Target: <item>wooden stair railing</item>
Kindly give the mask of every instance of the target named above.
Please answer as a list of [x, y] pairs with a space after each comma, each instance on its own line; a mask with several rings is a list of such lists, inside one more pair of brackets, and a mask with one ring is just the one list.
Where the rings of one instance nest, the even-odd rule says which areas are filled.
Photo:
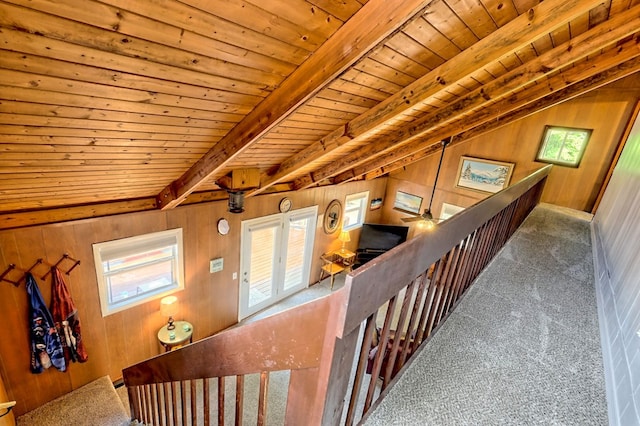
[[[521, 181], [482, 201], [413, 239], [374, 259], [348, 275], [344, 287], [328, 296], [247, 325], [235, 328], [128, 368], [123, 371], [130, 398], [132, 417], [148, 424], [165, 425], [211, 424], [211, 412], [215, 410], [218, 424], [225, 424], [225, 377], [236, 377], [235, 408], [233, 415], [236, 424], [243, 424], [244, 376], [253, 373], [260, 374], [256, 420], [259, 425], [266, 424], [270, 373], [283, 370], [290, 371], [284, 420], [289, 425], [352, 424], [363, 419], [386, 393], [394, 379], [443, 322], [469, 286], [505, 243], [539, 201], [550, 166], [546, 166]], [[217, 380], [218, 408], [209, 406], [209, 392], [212, 382]]]

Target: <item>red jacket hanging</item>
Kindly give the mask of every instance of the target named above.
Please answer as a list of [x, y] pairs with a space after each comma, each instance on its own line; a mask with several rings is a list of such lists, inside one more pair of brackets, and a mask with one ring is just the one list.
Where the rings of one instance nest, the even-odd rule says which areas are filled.
[[87, 361], [88, 357], [81, 335], [80, 328], [80, 322], [77, 311], [69, 292], [67, 288], [62, 275], [58, 268], [54, 266], [52, 269], [52, 294], [51, 311], [54, 322], [60, 336], [64, 350], [64, 354], [67, 364], [70, 360], [82, 362]]

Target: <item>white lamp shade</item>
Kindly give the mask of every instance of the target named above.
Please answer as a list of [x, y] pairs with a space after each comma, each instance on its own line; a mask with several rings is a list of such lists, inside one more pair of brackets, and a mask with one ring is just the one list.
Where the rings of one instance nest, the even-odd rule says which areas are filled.
[[350, 235], [348, 231], [341, 231], [340, 235], [339, 235], [338, 239], [343, 242], [350, 242]]
[[161, 299], [160, 310], [162, 316], [167, 317], [171, 317], [177, 314], [178, 308], [178, 300], [176, 296], [168, 296]]

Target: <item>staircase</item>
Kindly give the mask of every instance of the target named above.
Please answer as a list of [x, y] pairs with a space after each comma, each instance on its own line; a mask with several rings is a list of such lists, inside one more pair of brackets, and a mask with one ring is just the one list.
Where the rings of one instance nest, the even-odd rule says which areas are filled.
[[[442, 223], [428, 233], [424, 233], [384, 254], [349, 274], [344, 286], [327, 296], [246, 325], [230, 329], [182, 348], [153, 358], [123, 370], [123, 376], [131, 403], [132, 417], [154, 425], [179, 425], [220, 424], [254, 422], [259, 425], [268, 425], [275, 410], [279, 411], [284, 421], [276, 424], [355, 424], [386, 395], [385, 390], [445, 320], [476, 277], [494, 257], [539, 201], [545, 180], [550, 170], [548, 166]], [[279, 408], [270, 403], [269, 396], [276, 388], [276, 376], [282, 373], [288, 376], [285, 404]], [[250, 379], [255, 377], [255, 386], [249, 386]]]
[[130, 424], [130, 419], [121, 400], [116, 391], [109, 376], [104, 376], [50, 402], [17, 418], [17, 426], [122, 426]]

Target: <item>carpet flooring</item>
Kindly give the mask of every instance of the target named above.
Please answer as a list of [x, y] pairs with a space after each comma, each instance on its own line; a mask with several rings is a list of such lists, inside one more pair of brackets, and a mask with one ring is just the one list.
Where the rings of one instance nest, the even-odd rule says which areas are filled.
[[[494, 260], [476, 281], [447, 320], [395, 384], [388, 389], [389, 393], [365, 420], [365, 425], [607, 425], [607, 410], [595, 296], [589, 225], [590, 216], [574, 211], [543, 204], [539, 205]], [[285, 391], [289, 375], [277, 373], [271, 376], [267, 425], [284, 425]], [[330, 293], [327, 279], [244, 321], [251, 322]], [[255, 424], [256, 398], [245, 398], [245, 424]], [[233, 378], [227, 381], [227, 420], [233, 424]], [[257, 389], [257, 377], [248, 379], [247, 389]], [[337, 275], [334, 289], [344, 285], [344, 275]], [[212, 408], [216, 403], [215, 382], [211, 394]], [[126, 391], [122, 388], [117, 390], [126, 402]]]
[[130, 424], [129, 418], [108, 376], [104, 376], [94, 381], [21, 416], [17, 418], [17, 426], [122, 426]]
[[606, 425], [608, 421], [593, 272], [589, 217], [577, 212], [543, 204], [536, 208], [497, 256], [479, 277], [447, 320], [366, 420], [364, 425]]

